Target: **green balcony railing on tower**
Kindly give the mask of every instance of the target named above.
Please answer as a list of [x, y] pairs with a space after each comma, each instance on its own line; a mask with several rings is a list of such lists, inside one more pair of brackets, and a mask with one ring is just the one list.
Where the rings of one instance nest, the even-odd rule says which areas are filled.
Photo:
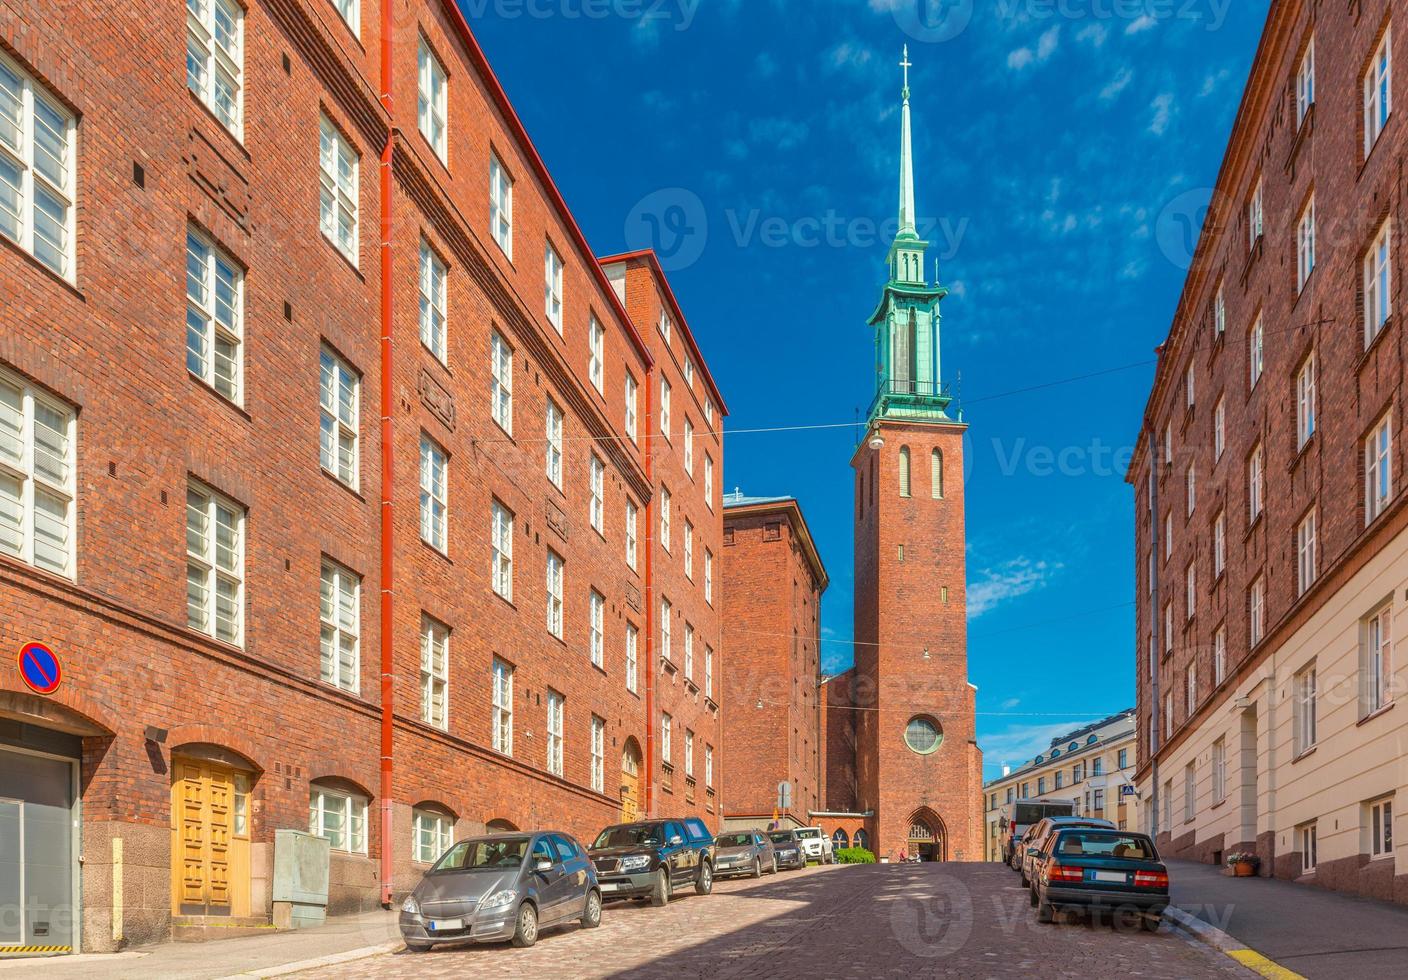
[[949, 386], [943, 382], [891, 380], [880, 384], [867, 413], [867, 418], [872, 420], [878, 417], [895, 418], [925, 419], [939, 421], [953, 420], [955, 416], [949, 412], [954, 398]]

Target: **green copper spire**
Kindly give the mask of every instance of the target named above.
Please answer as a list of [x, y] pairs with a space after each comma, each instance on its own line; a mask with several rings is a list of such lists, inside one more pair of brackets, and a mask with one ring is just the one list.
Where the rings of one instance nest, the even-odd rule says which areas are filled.
[[868, 321], [875, 331], [877, 386], [868, 419], [887, 418], [940, 422], [950, 421], [947, 410], [952, 401], [941, 381], [939, 350], [939, 304], [949, 291], [937, 282], [929, 283], [925, 270], [925, 255], [928, 243], [919, 237], [915, 207], [909, 78], [910, 64], [906, 45], [900, 65], [903, 71], [898, 226], [887, 257], [888, 276], [879, 305]]

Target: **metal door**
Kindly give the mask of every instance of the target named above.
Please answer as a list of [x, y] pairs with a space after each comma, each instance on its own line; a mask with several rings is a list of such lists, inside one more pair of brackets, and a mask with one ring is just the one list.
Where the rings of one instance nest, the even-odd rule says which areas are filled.
[[71, 952], [76, 938], [74, 822], [75, 786], [73, 763], [68, 760], [0, 749], [0, 910], [0, 953]]

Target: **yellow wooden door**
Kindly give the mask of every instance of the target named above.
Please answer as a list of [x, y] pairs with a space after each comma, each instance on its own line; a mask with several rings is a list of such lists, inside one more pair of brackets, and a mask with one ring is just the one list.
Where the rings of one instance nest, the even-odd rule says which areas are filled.
[[640, 764], [638, 750], [634, 750], [633, 743], [628, 742], [623, 752], [622, 759], [621, 818], [624, 823], [636, 820], [640, 813]]
[[231, 871], [235, 816], [235, 786], [237, 775], [231, 770], [213, 763], [178, 758], [175, 762], [172, 792], [173, 820], [173, 913], [180, 915], [230, 915], [232, 911]]

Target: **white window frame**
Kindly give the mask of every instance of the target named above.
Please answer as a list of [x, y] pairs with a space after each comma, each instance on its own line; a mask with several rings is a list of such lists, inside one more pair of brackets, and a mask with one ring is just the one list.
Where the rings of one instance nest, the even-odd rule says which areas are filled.
[[1226, 628], [1225, 625], [1218, 627], [1214, 634], [1213, 644], [1214, 650], [1213, 660], [1214, 674], [1214, 685], [1219, 687], [1226, 678]]
[[1191, 719], [1197, 708], [1198, 700], [1196, 663], [1189, 663], [1185, 669], [1185, 703], [1186, 717]]
[[1264, 371], [1264, 323], [1263, 316], [1259, 311], [1248, 333], [1249, 385], [1249, 391], [1255, 388]]
[[1226, 550], [1225, 509], [1219, 511], [1213, 523], [1213, 563], [1214, 579], [1222, 575], [1226, 566]]
[[588, 373], [590, 381], [598, 393], [604, 393], [605, 381], [604, 377], [605, 371], [604, 367], [605, 329], [594, 313], [590, 316], [588, 337], [589, 343], [589, 356]]
[[711, 512], [714, 508], [714, 462], [710, 454], [706, 452], [705, 456], [703, 492], [706, 505]]
[[1211, 761], [1212, 797], [1214, 804], [1222, 802], [1226, 797], [1226, 743], [1224, 737], [1220, 737], [1213, 743]]
[[1386, 27], [1363, 78], [1363, 106], [1364, 158], [1369, 158], [1392, 112], [1392, 88], [1391, 41], [1392, 30], [1391, 25]]
[[592, 715], [590, 721], [590, 769], [591, 787], [594, 792], [602, 793], [605, 789], [605, 733], [606, 721], [597, 715]]
[[1194, 513], [1196, 506], [1196, 474], [1195, 465], [1190, 463], [1185, 472], [1185, 486], [1186, 516], [1190, 516]]
[[320, 419], [320, 464], [322, 469], [334, 478], [355, 490], [359, 485], [360, 453], [360, 376], [345, 360], [324, 344], [320, 349], [319, 366], [320, 370], [319, 393]]
[[243, 100], [244, 8], [232, 0], [187, 0], [187, 87], [239, 141], [243, 136]]
[[495, 498], [491, 505], [491, 587], [495, 593], [509, 602], [513, 602], [513, 556], [514, 512]]
[[1390, 795], [1365, 804], [1366, 820], [1365, 830], [1368, 836], [1367, 852], [1371, 859], [1388, 858], [1393, 857], [1393, 807], [1394, 797]]
[[661, 711], [661, 761], [667, 764], [671, 763], [672, 737], [672, 717], [669, 713]]
[[704, 671], [704, 694], [707, 699], [712, 699], [713, 693], [713, 663], [714, 653], [711, 646], [705, 644]]
[[490, 356], [491, 360], [491, 385], [490, 389], [491, 415], [496, 424], [507, 434], [511, 436], [513, 429], [513, 372], [514, 350], [500, 333], [496, 330], [491, 332]]
[[635, 502], [628, 497], [625, 503], [625, 517], [624, 521], [625, 533], [625, 558], [628, 566], [633, 570], [637, 569], [638, 554], [637, 539], [637, 528], [639, 509]]
[[628, 372], [624, 379], [624, 425], [626, 433], [633, 443], [638, 443], [638, 384], [635, 378]]
[[672, 661], [672, 621], [671, 617], [672, 605], [668, 598], [662, 597], [660, 601], [660, 632], [661, 636], [660, 649], [660, 656], [667, 661]]
[[[186, 363], [189, 372], [236, 405], [242, 404], [243, 390], [244, 272], [207, 234], [188, 224], [186, 279], [187, 288]], [[220, 371], [222, 362], [229, 366]]]
[[636, 693], [638, 684], [638, 649], [639, 631], [638, 627], [631, 623], [627, 623], [625, 631], [625, 687], [628, 692]]
[[545, 246], [545, 316], [560, 336], [563, 334], [563, 289], [564, 267], [562, 258], [548, 241]]
[[333, 0], [333, 4], [347, 25], [354, 35], [360, 35], [360, 9], [359, 0]]
[[694, 750], [694, 733], [692, 729], [686, 728], [685, 732], [684, 753], [684, 765], [685, 775], [687, 779], [693, 778], [694, 774], [694, 766], [693, 762]]
[[323, 114], [320, 118], [320, 229], [325, 238], [355, 267], [359, 267], [359, 155], [327, 116]]
[[686, 680], [692, 680], [694, 671], [694, 628], [691, 623], [685, 622], [683, 670]]
[[564, 773], [564, 738], [565, 696], [555, 690], [549, 689], [546, 698], [546, 758], [545, 763], [548, 773], [561, 777]]
[[[367, 854], [367, 814], [368, 802], [364, 797], [314, 784], [310, 786], [309, 807], [309, 828], [311, 834], [328, 840], [331, 850], [354, 854]], [[337, 828], [329, 830], [328, 821], [330, 817], [337, 819]]]
[[421, 627], [421, 721], [441, 730], [448, 730], [449, 714], [449, 658], [450, 628], [444, 624], [423, 613]]
[[327, 685], [356, 694], [360, 692], [360, 648], [361, 576], [325, 557], [321, 563], [320, 586], [320, 680]]
[[714, 771], [713, 746], [705, 744], [705, 783], [707, 788], [712, 788]]
[[447, 364], [447, 290], [448, 268], [427, 240], [423, 236], [420, 243], [419, 266], [419, 322], [421, 343], [440, 361]]
[[598, 668], [604, 667], [604, 637], [605, 599], [603, 595], [594, 588], [590, 593], [590, 643], [589, 647], [591, 663]]
[[420, 531], [422, 540], [442, 553], [448, 553], [448, 453], [427, 434], [422, 433], [420, 443]]
[[1297, 848], [1301, 856], [1300, 869], [1301, 876], [1315, 873], [1318, 857], [1318, 837], [1317, 826], [1315, 822], [1311, 822], [1296, 828]]
[[596, 453], [592, 452], [590, 456], [589, 470], [590, 484], [590, 495], [589, 518], [591, 527], [604, 536], [605, 492], [604, 487], [605, 465]]
[[1263, 192], [1263, 180], [1258, 176], [1247, 205], [1248, 227], [1249, 238], [1248, 243], [1249, 250], [1254, 248], [1263, 234], [1264, 227]]
[[559, 489], [563, 489], [563, 468], [564, 412], [550, 396], [546, 399], [545, 418], [545, 471], [551, 483]]
[[1317, 398], [1316, 363], [1313, 350], [1306, 358], [1297, 373], [1296, 382], [1297, 428], [1297, 449], [1302, 449], [1314, 434], [1316, 426]]
[[706, 546], [704, 554], [704, 595], [706, 603], [711, 606], [713, 605], [713, 556], [711, 551]]
[[1195, 365], [1191, 363], [1185, 368], [1185, 409], [1192, 409], [1195, 405]]
[[1249, 644], [1253, 649], [1265, 638], [1265, 577], [1259, 574], [1253, 581], [1249, 589]]
[[1386, 509], [1393, 496], [1392, 461], [1392, 411], [1384, 415], [1371, 431], [1365, 442], [1365, 525], [1369, 525]]
[[497, 154], [491, 152], [489, 173], [490, 187], [490, 218], [491, 234], [495, 241], [507, 257], [512, 261], [513, 195], [513, 180]]
[[75, 409], [0, 368], [0, 552], [36, 568], [71, 579], [76, 577], [76, 469], [77, 419]]
[[660, 513], [659, 524], [660, 544], [667, 553], [671, 550], [671, 522], [672, 498], [668, 489], [662, 486], [660, 493]]
[[1261, 516], [1264, 506], [1264, 455], [1263, 448], [1259, 443], [1248, 458], [1248, 506], [1249, 522], [1254, 523]]
[[683, 459], [685, 471], [691, 478], [694, 474], [694, 427], [687, 415], [683, 423]]
[[1387, 707], [1395, 698], [1392, 619], [1393, 607], [1391, 603], [1386, 603], [1369, 615], [1362, 624], [1361, 659], [1361, 719]]
[[[187, 489], [187, 603], [189, 627], [235, 646], [243, 646], [244, 634], [246, 510], [202, 483], [191, 481]], [[226, 627], [221, 628], [220, 597], [222, 587], [233, 590], [233, 601], [225, 617]], [[227, 556], [223, 562], [220, 556], [223, 549]], [[225, 544], [221, 545], [223, 525]], [[192, 546], [199, 541], [199, 550]]]
[[1214, 299], [1214, 340], [1221, 338], [1225, 334], [1226, 326], [1226, 308], [1223, 284], [1219, 280]]
[[1312, 193], [1298, 221], [1296, 237], [1297, 271], [1297, 291], [1302, 291], [1315, 266], [1315, 242], [1316, 238], [1315, 215], [1315, 199]]
[[419, 38], [417, 99], [418, 129], [442, 163], [447, 162], [448, 145], [447, 130], [448, 125], [447, 102], [448, 81], [445, 69], [423, 36]]
[[1313, 33], [1299, 63], [1296, 80], [1296, 123], [1298, 128], [1304, 120], [1315, 100], [1315, 75], [1314, 38]]
[[659, 415], [661, 435], [667, 442], [671, 441], [671, 413], [672, 389], [667, 379], [663, 377], [660, 380], [660, 404]]
[[667, 346], [672, 346], [672, 323], [667, 311], [662, 307], [657, 325], [661, 335], [666, 342]]
[[563, 621], [564, 559], [556, 552], [548, 548], [545, 565], [546, 569], [545, 581], [546, 603], [546, 627], [550, 635], [562, 640], [564, 634]]
[[1315, 665], [1313, 663], [1294, 674], [1293, 680], [1293, 718], [1294, 752], [1298, 756], [1306, 752], [1317, 744], [1317, 678]]
[[1185, 620], [1190, 621], [1195, 617], [1197, 605], [1196, 590], [1196, 562], [1190, 562], [1185, 569]]
[[507, 756], [513, 756], [513, 703], [514, 667], [496, 656], [492, 662], [491, 736], [493, 749]]
[[1376, 231], [1363, 260], [1364, 345], [1366, 350], [1382, 330], [1392, 313], [1392, 218], [1384, 221]]
[[448, 814], [417, 808], [413, 810], [412, 833], [412, 861], [421, 864], [433, 864], [454, 844], [454, 820]]
[[1214, 439], [1214, 462], [1220, 461], [1225, 449], [1225, 425], [1226, 413], [1225, 396], [1218, 398], [1214, 411], [1214, 423], [1213, 427]]
[[684, 529], [683, 544], [684, 571], [687, 579], [692, 582], [694, 578], [693, 573], [693, 548], [694, 528], [691, 522], [686, 518]]
[[1313, 507], [1297, 525], [1296, 534], [1297, 580], [1297, 595], [1303, 595], [1311, 586], [1318, 576], [1317, 549], [1317, 511]]

